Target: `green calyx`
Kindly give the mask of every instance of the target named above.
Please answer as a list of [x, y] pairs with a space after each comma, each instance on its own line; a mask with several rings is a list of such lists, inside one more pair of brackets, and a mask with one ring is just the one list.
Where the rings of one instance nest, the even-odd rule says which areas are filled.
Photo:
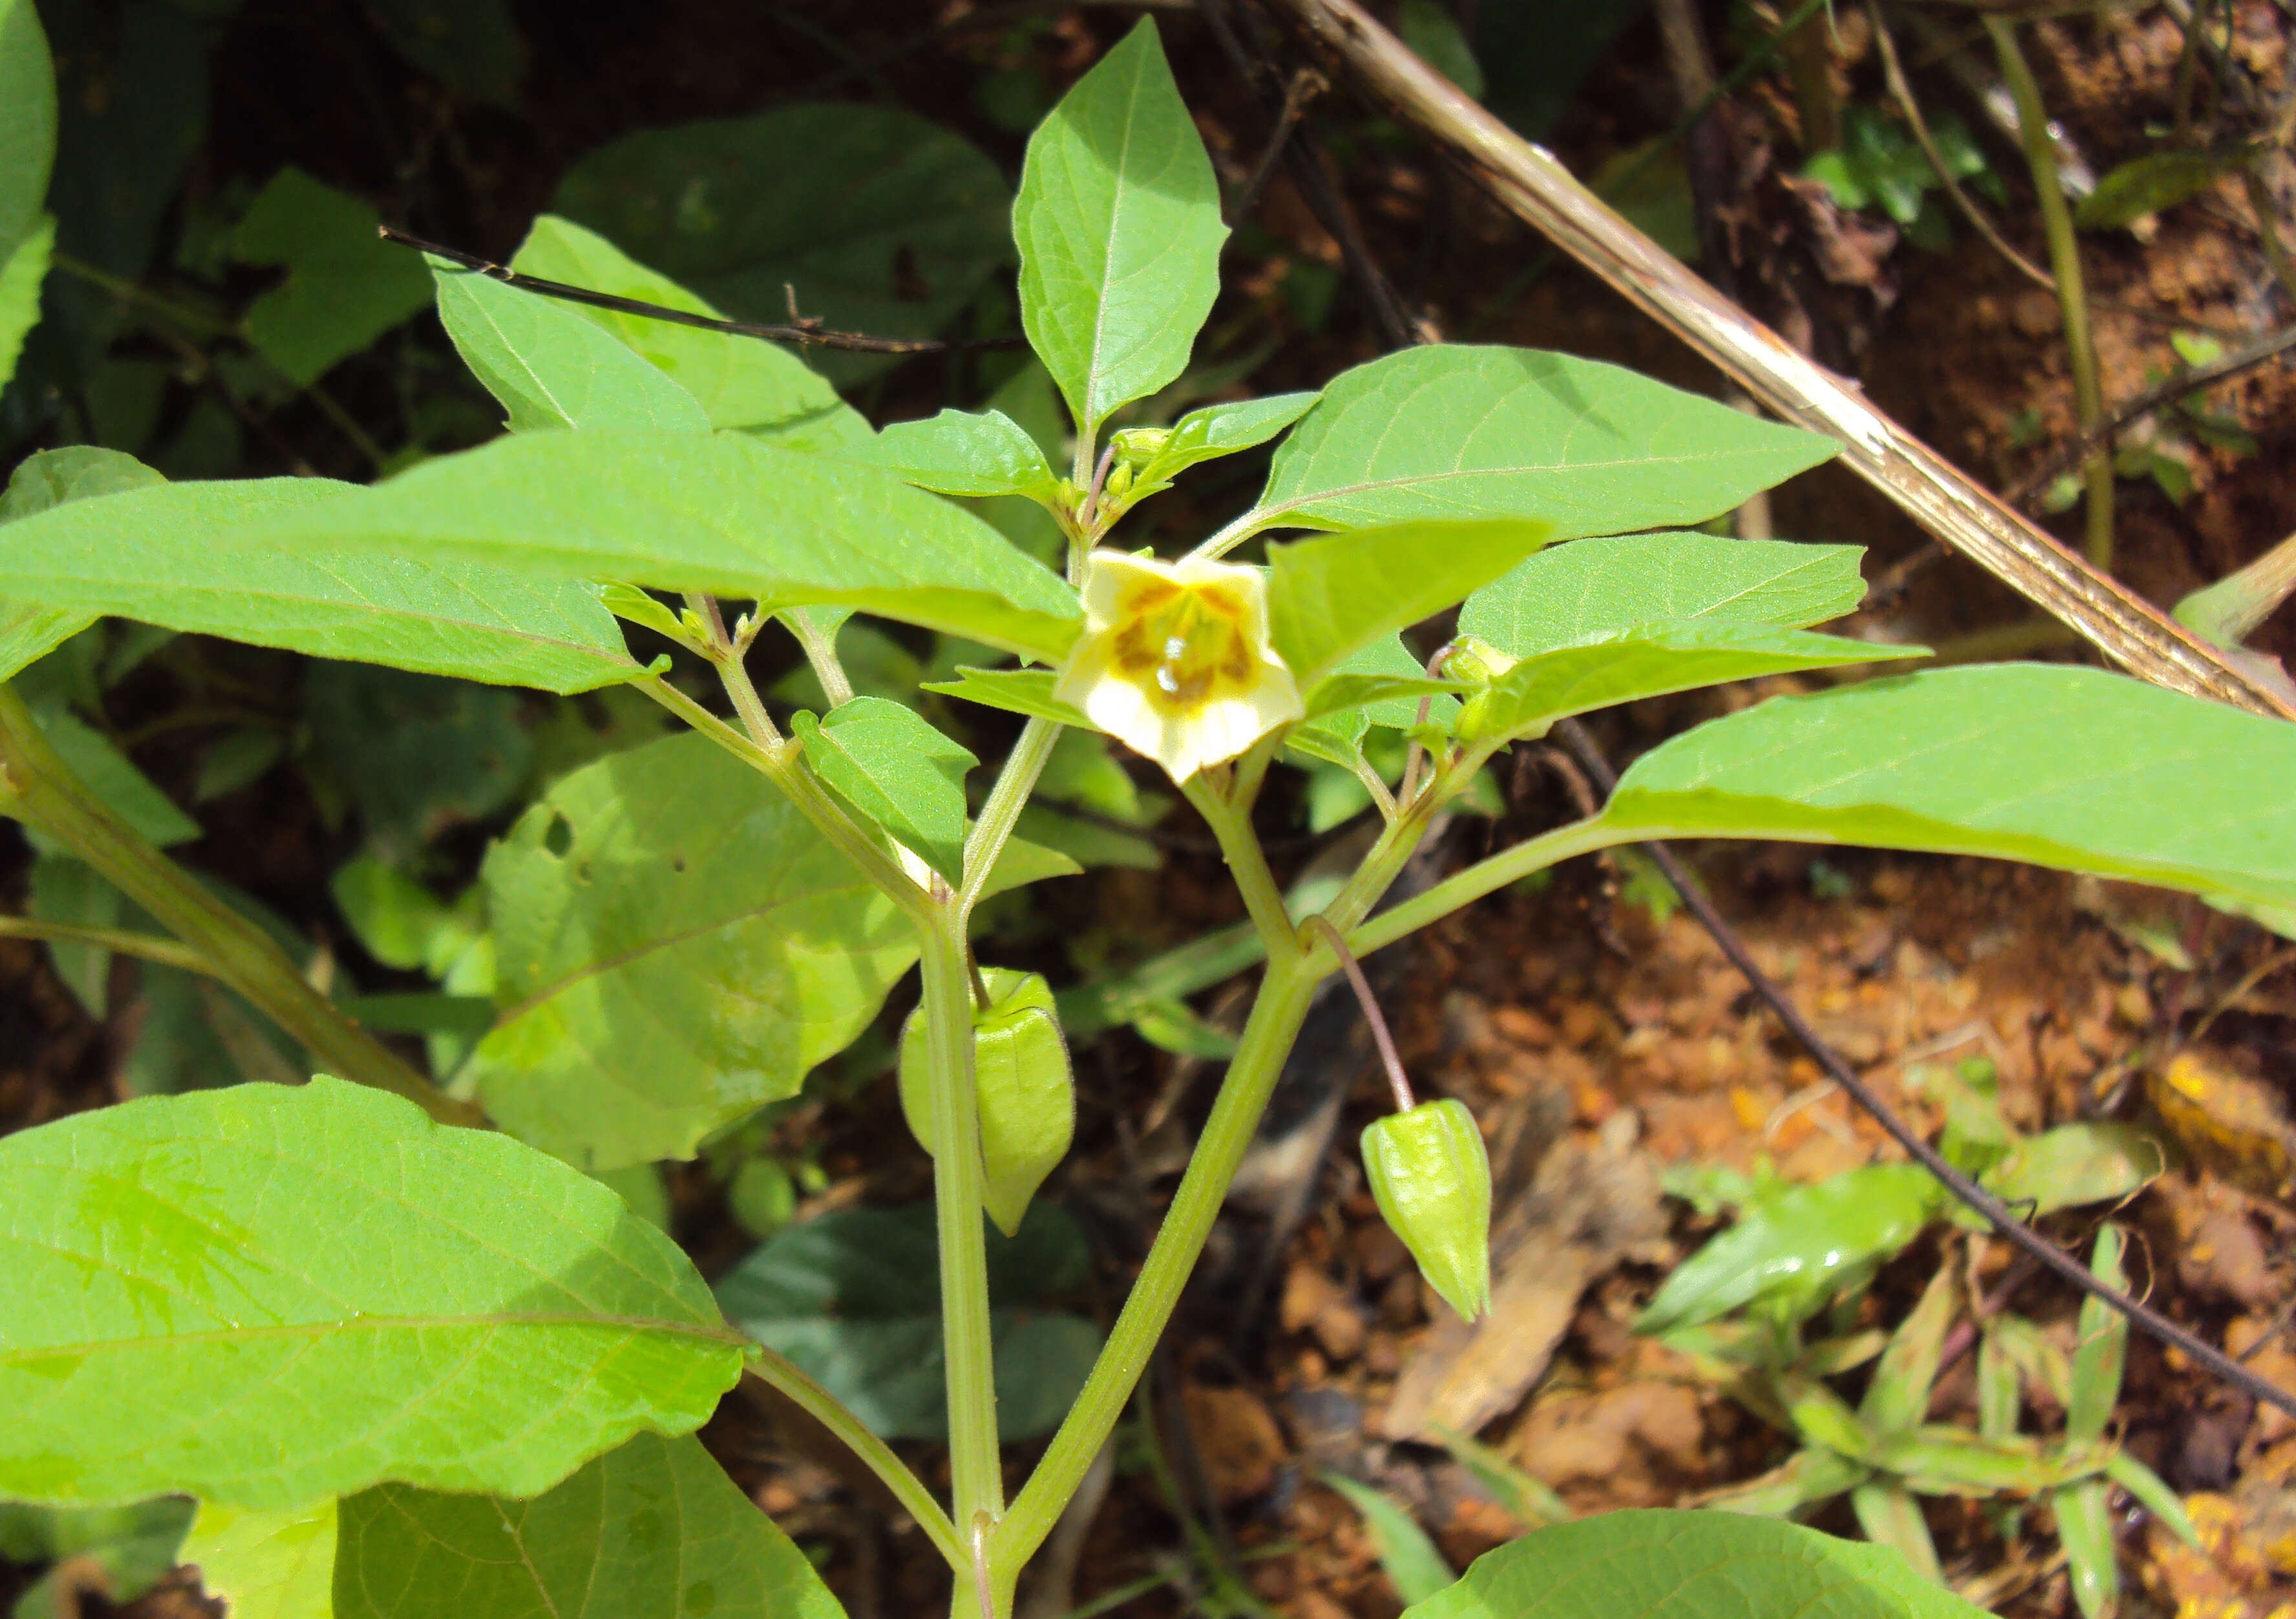
[[1521, 662], [1480, 638], [1464, 634], [1455, 639], [1441, 670], [1446, 678], [1480, 685], [1483, 688], [1466, 698], [1453, 731], [1462, 743], [1472, 744], [1482, 737], [1492, 703], [1490, 686]]
[[1420, 1103], [1407, 1111], [1382, 1117], [1365, 1128], [1360, 1141], [1366, 1175], [1381, 1214], [1410, 1251], [1426, 1280], [1464, 1319], [1472, 1320], [1490, 1308], [1488, 1252], [1491, 1191], [1488, 1158], [1480, 1130], [1467, 1108], [1454, 1098]]
[[[984, 1179], [983, 1204], [989, 1217], [1007, 1237], [1015, 1234], [1036, 1191], [1070, 1147], [1075, 1124], [1072, 1074], [1048, 984], [1041, 975], [991, 967], [981, 969], [990, 1004], [973, 1012], [974, 1065]], [[914, 1014], [904, 1026], [899, 1052], [898, 1085], [903, 1113], [914, 1135], [929, 1153], [936, 1153], [924, 1025]]]

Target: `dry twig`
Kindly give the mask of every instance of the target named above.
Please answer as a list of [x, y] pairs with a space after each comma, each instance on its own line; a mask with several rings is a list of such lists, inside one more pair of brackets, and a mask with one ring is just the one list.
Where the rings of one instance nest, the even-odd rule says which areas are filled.
[[1851, 384], [1818, 366], [1718, 293], [1583, 187], [1552, 155], [1520, 136], [1428, 68], [1351, 0], [1259, 0], [1290, 17], [1330, 66], [1346, 70], [1372, 97], [1419, 127], [1500, 201], [1745, 386], [1759, 400], [1791, 422], [1844, 440], [1847, 462], [1927, 530], [1981, 564], [2119, 662], [2155, 683], [2279, 718], [2296, 719], [2296, 709], [2111, 578], [2103, 576], [1867, 403]]

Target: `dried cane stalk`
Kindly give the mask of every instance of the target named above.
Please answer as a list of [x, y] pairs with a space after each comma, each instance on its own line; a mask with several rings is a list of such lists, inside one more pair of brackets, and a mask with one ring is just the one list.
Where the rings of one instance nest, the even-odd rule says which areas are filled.
[[1791, 422], [1844, 440], [1848, 463], [1939, 540], [1975, 561], [2134, 673], [2164, 686], [2279, 718], [2296, 719], [2294, 708], [2155, 609], [2087, 564], [1864, 400], [1854, 385], [1817, 366], [1718, 293], [1601, 201], [1545, 150], [1523, 139], [1421, 62], [1352, 0], [1258, 0], [1291, 22], [1330, 67], [1423, 132], [1495, 198], [1736, 380], [1767, 407]]

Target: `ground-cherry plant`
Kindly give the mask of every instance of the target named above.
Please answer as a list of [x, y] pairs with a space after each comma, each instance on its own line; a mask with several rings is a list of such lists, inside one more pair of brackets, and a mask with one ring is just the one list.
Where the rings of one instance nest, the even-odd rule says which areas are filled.
[[[151, 1097], [20, 1131], [0, 1143], [0, 1497], [71, 1509], [194, 1498], [187, 1559], [249, 1615], [830, 1615], [837, 1605], [800, 1551], [731, 1484], [693, 1434], [738, 1377], [758, 1377], [817, 1418], [885, 1481], [948, 1565], [954, 1615], [997, 1617], [1117, 1423], [1197, 1259], [1319, 980], [1566, 857], [1651, 838], [1790, 838], [1995, 855], [2170, 885], [2245, 907], [2296, 905], [2296, 742], [2281, 725], [2088, 669], [2016, 664], [1892, 675], [1916, 650], [1813, 632], [1860, 603], [1856, 547], [1717, 538], [1697, 527], [1833, 454], [1834, 445], [1602, 364], [1529, 349], [1435, 344], [1356, 366], [1316, 392], [1217, 402], [1157, 422], [1143, 405], [1181, 374], [1218, 292], [1223, 228], [1213, 172], [1146, 21], [1074, 86], [1031, 137], [1012, 218], [1024, 331], [1072, 418], [1066, 464], [996, 410], [872, 427], [788, 351], [547, 299], [441, 261], [434, 275], [446, 330], [507, 417], [505, 436], [359, 488], [314, 478], [173, 484], [116, 452], [53, 449], [18, 467], [0, 511], [0, 674], [14, 675], [102, 615], [303, 653], [562, 694], [621, 687], [663, 705], [687, 730], [568, 773], [486, 855], [479, 952], [456, 948], [459, 992], [493, 998], [485, 1028], [420, 1073], [313, 987], [270, 933], [168, 860], [152, 805], [103, 788], [84, 735], [0, 687], [0, 809], [117, 887], [154, 927], [100, 939], [209, 975], [275, 1023], [322, 1077]], [[1070, 1145], [1075, 1077], [1046, 981], [975, 957], [981, 901], [1073, 867], [1014, 832], [1064, 731], [1104, 736], [1161, 768], [1216, 836], [1265, 958], [1254, 1001], [1177, 1191], [1105, 1339], [1073, 1317], [1016, 1325], [992, 1292], [1031, 1237], [1030, 1199]], [[933, 1236], [858, 1209], [840, 1239], [918, 1329], [897, 1369], [939, 1385], [902, 1410], [848, 1401], [808, 1371], [790, 1287], [745, 1266], [717, 1290], [607, 1182], [733, 1128], [856, 1040], [914, 965], [922, 990], [899, 1045], [900, 1106], [933, 1168]], [[1721, 1513], [1629, 1513], [1543, 1530], [1486, 1557], [1424, 1615], [1970, 1611], [1885, 1550]], [[1718, 683], [1833, 668], [1874, 677], [1747, 707], [1645, 753], [1598, 813], [1496, 853], [1382, 909], [1404, 862], [1493, 757], [1578, 712]], [[1397, 1107], [1361, 1144], [1378, 1204], [1453, 1308], [1485, 1304], [1490, 1187], [1474, 1122], [1456, 1100], [1414, 1098], [1398, 1070]], [[29, 325], [46, 249], [38, 207], [54, 128], [45, 51], [29, 4], [3, 4], [0, 335]], [[1294, 910], [1253, 832], [1271, 771], [1303, 761], [1354, 774], [1382, 825], [1337, 892]], [[973, 644], [930, 691], [980, 708], [1004, 755], [986, 762], [906, 702], [858, 694], [840, 651], [857, 613]], [[1259, 499], [1183, 556], [1142, 553], [1124, 520], [1201, 463], [1280, 440]], [[515, 259], [527, 274], [707, 314], [702, 300], [569, 219], [542, 217]], [[1064, 1409], [997, 1367], [1043, 1328], [1097, 1352]], [[746, 660], [760, 637], [798, 643], [826, 703], [776, 719]], [[1036, 505], [1058, 552], [1026, 552], [980, 513]], [[945, 1499], [886, 1442], [946, 1434]], [[1456, 608], [1456, 636], [1423, 657], [1401, 633]], [[1051, 1432], [1011, 1495], [1004, 1441]], [[1366, 760], [1376, 731], [1408, 746], [1398, 781]]]

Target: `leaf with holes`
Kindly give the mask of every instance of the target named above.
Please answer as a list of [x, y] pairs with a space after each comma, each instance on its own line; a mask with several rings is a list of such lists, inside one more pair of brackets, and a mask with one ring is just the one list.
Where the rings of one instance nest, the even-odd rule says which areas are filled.
[[439, 1126], [406, 1100], [323, 1077], [302, 1088], [261, 1084], [125, 1103], [0, 1138], [0, 1406], [16, 1414], [0, 1431], [0, 1494], [60, 1504], [105, 1504], [179, 1492], [234, 1506], [283, 1508], [391, 1479], [445, 1490], [533, 1495], [639, 1430], [681, 1433], [699, 1426], [738, 1375], [742, 1353], [687, 1259], [607, 1188], [503, 1135]]
[[471, 1058], [471, 1074], [490, 1117], [521, 1138], [593, 1171], [692, 1155], [701, 1137], [768, 1102], [794, 1094], [807, 1072], [854, 1039], [917, 952], [906, 919], [760, 775], [702, 736], [687, 734], [610, 756], [564, 777], [488, 851], [482, 875], [496, 942], [499, 1023]]
[[[490, 850], [481, 872], [496, 945], [499, 1022], [472, 1057], [470, 1073], [491, 1117], [520, 1138], [594, 1171], [692, 1155], [704, 1135], [797, 1089], [807, 1072], [855, 1039], [917, 953], [909, 923], [758, 773], [702, 736], [686, 734], [609, 756], [563, 778]], [[1010, 886], [1074, 867], [1027, 845], [1009, 844], [991, 886]]]

